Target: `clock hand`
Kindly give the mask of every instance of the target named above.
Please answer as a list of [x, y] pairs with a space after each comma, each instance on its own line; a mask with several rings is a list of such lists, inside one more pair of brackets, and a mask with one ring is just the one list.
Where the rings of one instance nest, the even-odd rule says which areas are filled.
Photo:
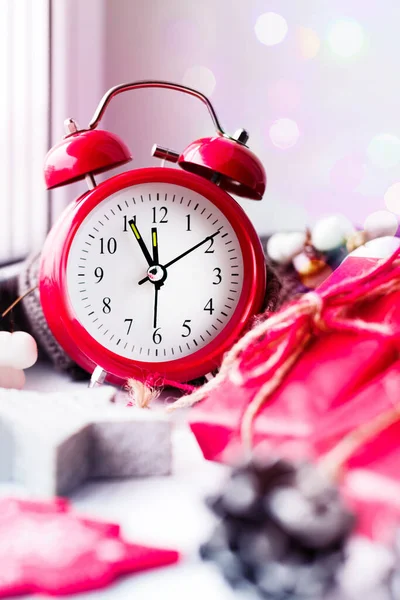
[[165, 269], [195, 250], [199, 247], [206, 243], [206, 242], [211, 240], [217, 235], [221, 232], [220, 231], [219, 229], [218, 231], [211, 235], [206, 237], [206, 238], [180, 255], [167, 263], [167, 264], [163, 265]]
[[153, 264], [157, 265], [159, 264], [158, 243], [158, 237], [157, 228], [155, 227], [151, 229], [152, 236], [153, 254]]
[[159, 283], [155, 283], [154, 286], [155, 295], [154, 296], [154, 305], [153, 322], [153, 326], [155, 330], [157, 327], [158, 304], [158, 293], [161, 287]]
[[[220, 233], [220, 229], [218, 231], [211, 235], [206, 237], [200, 242], [175, 258], [164, 265], [162, 265], [164, 269], [166, 269], [173, 264], [181, 259], [201, 246], [207, 242], [211, 240]], [[140, 285], [144, 284], [148, 279], [149, 281], [149, 277], [147, 276], [139, 281], [138, 284]]]
[[[151, 229], [152, 238], [153, 254], [153, 261], [154, 265], [158, 265], [159, 261], [158, 248], [158, 239], [157, 228], [155, 227]], [[153, 322], [153, 326], [155, 330], [157, 327], [158, 305], [158, 293], [162, 285], [158, 282], [155, 282], [154, 287], [154, 305]]]
[[151, 267], [155, 264], [142, 238], [134, 220], [132, 219], [128, 221], [130, 227], [136, 238], [149, 266]]

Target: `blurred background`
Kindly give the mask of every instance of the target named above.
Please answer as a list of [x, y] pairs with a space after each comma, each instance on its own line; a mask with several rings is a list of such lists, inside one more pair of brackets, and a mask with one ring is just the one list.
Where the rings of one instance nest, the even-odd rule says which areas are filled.
[[[48, 225], [71, 199], [86, 190], [83, 183], [47, 194], [43, 189], [41, 163], [46, 150], [63, 136], [63, 119], [72, 116], [85, 128], [105, 90], [117, 84], [142, 79], [165, 79], [198, 88], [210, 98], [224, 127], [230, 134], [242, 126], [250, 132], [249, 147], [261, 158], [268, 176], [267, 190], [262, 202], [240, 201], [260, 233], [305, 227], [326, 214], [343, 213], [361, 227], [368, 213], [385, 208], [400, 215], [400, 139], [398, 57], [398, 24], [400, 20], [400, 3], [389, 0], [370, 2], [359, 0], [174, 0], [0, 0], [1, 34], [0, 93], [3, 108], [0, 117], [0, 169], [4, 214], [11, 214], [6, 231], [1, 238], [0, 255], [21, 255], [42, 238], [44, 220]], [[158, 164], [149, 152], [155, 142], [180, 152], [194, 139], [214, 133], [206, 108], [195, 99], [169, 91], [141, 90], [117, 97], [111, 104], [101, 125], [121, 135], [135, 156], [129, 168]], [[24, 211], [32, 212], [32, 202], [36, 207], [29, 225], [22, 223]], [[30, 207], [25, 207], [28, 195]]]

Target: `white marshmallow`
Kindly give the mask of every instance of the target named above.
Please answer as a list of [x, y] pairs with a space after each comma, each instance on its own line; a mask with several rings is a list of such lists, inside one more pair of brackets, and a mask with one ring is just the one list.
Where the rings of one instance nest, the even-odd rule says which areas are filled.
[[368, 239], [371, 240], [380, 237], [393, 236], [396, 234], [399, 224], [398, 220], [395, 214], [385, 210], [380, 210], [369, 215], [364, 222], [364, 229], [367, 234]]
[[267, 252], [269, 256], [273, 261], [283, 265], [288, 264], [303, 250], [307, 236], [305, 232], [279, 232], [271, 236], [267, 243]]
[[300, 232], [291, 232], [287, 233], [286, 238], [286, 252], [292, 259], [301, 252], [303, 251], [307, 238], [307, 234], [304, 232], [298, 231]]
[[20, 369], [25, 369], [31, 367], [36, 363], [38, 356], [38, 351], [36, 341], [28, 332], [18, 331], [11, 334], [9, 354], [9, 364], [15, 368]]
[[0, 366], [0, 388], [13, 389], [23, 389], [25, 382], [25, 375], [23, 370], [14, 368], [9, 366]]
[[311, 242], [315, 249], [321, 252], [325, 252], [333, 250], [339, 247], [345, 243], [348, 236], [355, 231], [351, 222], [345, 217], [341, 215], [332, 215], [319, 220], [312, 229]]

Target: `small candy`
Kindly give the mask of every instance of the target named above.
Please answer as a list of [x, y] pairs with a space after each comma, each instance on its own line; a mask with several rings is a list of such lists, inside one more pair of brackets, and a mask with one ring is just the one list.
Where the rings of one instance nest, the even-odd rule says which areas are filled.
[[293, 265], [296, 271], [301, 275], [308, 276], [316, 274], [320, 272], [327, 267], [326, 262], [318, 258], [310, 257], [305, 253], [303, 252], [297, 255], [293, 260]]
[[341, 215], [332, 215], [319, 220], [312, 229], [311, 242], [315, 249], [322, 252], [330, 251], [344, 244], [348, 236], [354, 231], [354, 227], [348, 219]]
[[367, 240], [371, 240], [377, 238], [387, 236], [393, 236], [396, 234], [399, 224], [396, 215], [386, 210], [380, 210], [369, 215], [364, 222], [364, 229], [367, 236]]
[[347, 240], [346, 244], [346, 248], [348, 252], [352, 252], [357, 248], [365, 244], [368, 239], [368, 235], [366, 231], [357, 231], [352, 234], [351, 234]]
[[272, 235], [269, 239], [267, 245], [267, 252], [270, 258], [275, 262], [283, 265], [288, 264], [292, 261], [294, 257], [302, 251], [306, 242], [307, 236], [306, 232], [282, 232]]
[[0, 366], [0, 388], [13, 389], [23, 389], [25, 382], [25, 375], [23, 370], [14, 368], [9, 366]]
[[38, 356], [38, 351], [36, 342], [30, 334], [22, 331], [11, 333], [11, 338], [9, 352], [9, 364], [16, 368], [26, 369], [32, 366], [36, 363]]
[[304, 252], [300, 254], [293, 259], [293, 265], [296, 271], [298, 272], [301, 283], [306, 287], [310, 289], [315, 289], [332, 274], [332, 267], [320, 258], [309, 256]]

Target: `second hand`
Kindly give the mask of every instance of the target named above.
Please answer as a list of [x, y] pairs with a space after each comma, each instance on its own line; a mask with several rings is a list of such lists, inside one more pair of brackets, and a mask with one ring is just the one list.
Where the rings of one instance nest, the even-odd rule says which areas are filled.
[[160, 289], [160, 284], [155, 282], [154, 287], [155, 292], [154, 301], [154, 307], [153, 326], [155, 330], [157, 327], [158, 306], [158, 293]]

